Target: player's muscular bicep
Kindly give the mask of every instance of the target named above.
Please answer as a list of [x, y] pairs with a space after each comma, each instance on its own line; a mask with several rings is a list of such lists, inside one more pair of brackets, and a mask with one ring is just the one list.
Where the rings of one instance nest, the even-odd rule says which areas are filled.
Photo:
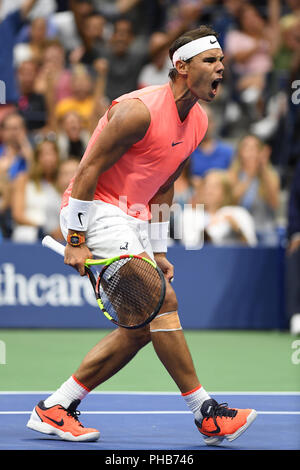
[[144, 137], [150, 124], [150, 113], [144, 104], [138, 100], [129, 100], [117, 104], [109, 111], [107, 124], [101, 132], [95, 142], [88, 155], [81, 163], [74, 181], [72, 196], [76, 198], [92, 198], [94, 193], [99, 175], [106, 171], [120, 159], [129, 148]]
[[[104, 165], [109, 166], [114, 163], [133, 145], [144, 137], [148, 129], [150, 122], [150, 113], [144, 104], [140, 101], [130, 99], [117, 104], [108, 112], [108, 123], [101, 133], [98, 140], [99, 153], [98, 157], [103, 161]], [[95, 154], [97, 154], [97, 149], [95, 149]], [[100, 159], [96, 157], [98, 161]]]

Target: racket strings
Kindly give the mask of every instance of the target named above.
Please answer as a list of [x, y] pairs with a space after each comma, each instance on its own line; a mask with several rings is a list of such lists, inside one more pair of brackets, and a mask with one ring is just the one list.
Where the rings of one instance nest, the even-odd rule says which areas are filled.
[[148, 262], [138, 258], [130, 258], [116, 261], [106, 268], [102, 274], [99, 286], [99, 293], [105, 309], [118, 323], [129, 326], [143, 323], [152, 315], [160, 301], [162, 289], [162, 283], [159, 273]]

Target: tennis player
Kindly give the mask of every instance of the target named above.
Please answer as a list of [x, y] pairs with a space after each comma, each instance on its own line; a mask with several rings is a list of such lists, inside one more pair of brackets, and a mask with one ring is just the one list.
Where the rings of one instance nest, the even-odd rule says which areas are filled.
[[173, 267], [166, 257], [168, 232], [168, 221], [165, 214], [159, 218], [154, 208], [163, 204], [171, 207], [175, 181], [189, 156], [201, 142], [207, 129], [207, 116], [197, 101], [211, 102], [215, 97], [224, 72], [223, 54], [215, 32], [206, 25], [180, 36], [172, 45], [169, 52], [173, 67], [170, 72], [170, 81], [162, 86], [151, 86], [122, 96], [114, 101], [108, 111], [100, 120], [91, 138], [76, 174], [63, 198], [61, 217], [61, 229], [67, 241], [65, 253], [65, 263], [77, 269], [81, 275], [85, 275], [84, 262], [87, 258], [106, 258], [128, 253], [154, 258], [165, 275], [167, 287], [165, 301], [157, 317], [147, 326], [139, 330], [115, 329], [97, 344], [86, 356], [75, 373], [62, 384], [58, 390], [37, 405], [33, 411], [27, 426], [32, 429], [48, 434], [55, 434], [66, 440], [77, 441], [96, 441], [100, 435], [98, 430], [83, 427], [78, 418], [77, 406], [89, 392], [114, 375], [130, 361], [141, 348], [151, 341], [160, 360], [177, 385], [207, 445], [217, 445], [224, 439], [233, 440], [240, 436], [256, 418], [256, 411], [251, 409], [229, 409], [226, 404], [218, 404], [206, 391], [200, 383], [181, 327], [176, 296], [170, 282], [173, 277]]

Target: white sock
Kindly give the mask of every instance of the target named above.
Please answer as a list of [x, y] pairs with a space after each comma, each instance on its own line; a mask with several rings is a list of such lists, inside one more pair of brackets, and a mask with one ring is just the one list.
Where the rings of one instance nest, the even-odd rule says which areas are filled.
[[44, 401], [45, 406], [48, 407], [54, 406], [58, 404], [62, 405], [64, 408], [68, 408], [74, 400], [81, 400], [91, 391], [88, 389], [76, 379], [74, 375], [61, 385], [61, 387], [57, 390]]
[[194, 415], [195, 419], [198, 421], [202, 419], [201, 408], [203, 402], [211, 398], [209, 395], [201, 385], [200, 384], [197, 388], [186, 393], [182, 393], [182, 395], [187, 405]]

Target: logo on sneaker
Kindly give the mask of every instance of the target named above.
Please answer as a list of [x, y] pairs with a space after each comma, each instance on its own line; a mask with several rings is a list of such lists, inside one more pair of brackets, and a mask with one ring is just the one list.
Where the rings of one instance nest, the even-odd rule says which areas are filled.
[[64, 420], [62, 419], [59, 421], [57, 421], [45, 415], [45, 417], [51, 421], [58, 426], [61, 427], [64, 425]]
[[128, 242], [125, 242], [124, 244], [120, 246], [120, 250], [128, 250]]

